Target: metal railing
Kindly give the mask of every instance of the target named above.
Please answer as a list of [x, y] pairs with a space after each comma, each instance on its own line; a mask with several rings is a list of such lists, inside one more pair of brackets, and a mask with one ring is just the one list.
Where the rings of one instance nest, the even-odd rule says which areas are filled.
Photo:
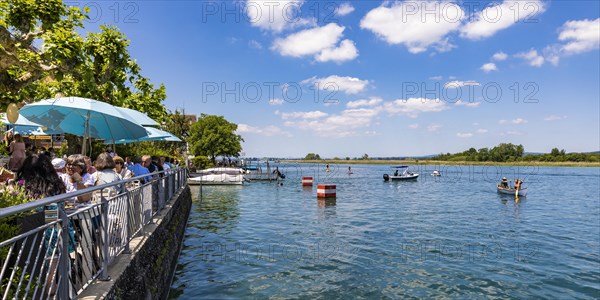
[[[46, 198], [16, 206], [0, 209], [0, 220], [20, 225], [23, 233], [0, 242], [0, 299], [44, 299], [53, 298], [64, 299], [75, 298], [94, 280], [109, 280], [108, 267], [120, 253], [129, 253], [129, 241], [142, 231], [144, 225], [152, 222], [152, 217], [162, 210], [175, 193], [187, 186], [188, 170], [182, 168], [148, 175], [144, 175], [120, 181], [93, 187], [70, 193]], [[65, 201], [81, 195], [92, 195], [92, 203], [65, 209]], [[115, 188], [120, 185], [125, 186], [123, 194], [115, 194]]]

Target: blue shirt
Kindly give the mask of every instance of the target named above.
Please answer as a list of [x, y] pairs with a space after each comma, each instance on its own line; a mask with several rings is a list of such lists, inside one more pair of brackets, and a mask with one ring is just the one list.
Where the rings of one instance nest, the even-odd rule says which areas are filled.
[[[144, 167], [141, 165], [136, 163], [132, 166], [128, 166], [128, 169], [133, 172], [135, 177], [143, 175], [150, 174], [150, 170], [149, 172], [148, 168]], [[145, 182], [144, 183], [148, 182], [151, 180], [151, 176], [147, 176], [145, 177], [144, 178]]]

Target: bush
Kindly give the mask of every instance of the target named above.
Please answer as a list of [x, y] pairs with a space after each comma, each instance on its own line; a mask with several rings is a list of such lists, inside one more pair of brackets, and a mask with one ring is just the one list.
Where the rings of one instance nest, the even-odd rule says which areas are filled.
[[192, 161], [193, 166], [198, 169], [205, 169], [212, 166], [212, 162], [208, 157], [204, 156], [196, 156]]

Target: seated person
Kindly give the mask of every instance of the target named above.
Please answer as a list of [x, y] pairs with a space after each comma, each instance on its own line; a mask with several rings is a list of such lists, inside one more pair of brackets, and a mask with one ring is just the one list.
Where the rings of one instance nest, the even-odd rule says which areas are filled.
[[[92, 186], [95, 184], [94, 180], [90, 174], [86, 172], [87, 168], [85, 163], [84, 156], [79, 154], [73, 154], [68, 157], [66, 161], [66, 173], [59, 175], [65, 185], [67, 193], [73, 192], [82, 189]], [[91, 194], [87, 194], [76, 197], [72, 199], [74, 202], [87, 203], [91, 198]]]
[[500, 183], [499, 187], [504, 188], [509, 188], [507, 179], [508, 178], [504, 177], [502, 179], [501, 185]]
[[399, 172], [400, 171], [396, 170], [395, 169], [394, 176], [399, 176]]

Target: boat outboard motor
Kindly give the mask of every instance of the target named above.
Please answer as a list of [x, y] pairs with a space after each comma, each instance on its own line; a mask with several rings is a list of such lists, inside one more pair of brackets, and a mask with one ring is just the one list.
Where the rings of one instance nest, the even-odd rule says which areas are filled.
[[384, 181], [389, 181], [389, 179], [390, 179], [388, 174], [384, 174], [383, 177]]

